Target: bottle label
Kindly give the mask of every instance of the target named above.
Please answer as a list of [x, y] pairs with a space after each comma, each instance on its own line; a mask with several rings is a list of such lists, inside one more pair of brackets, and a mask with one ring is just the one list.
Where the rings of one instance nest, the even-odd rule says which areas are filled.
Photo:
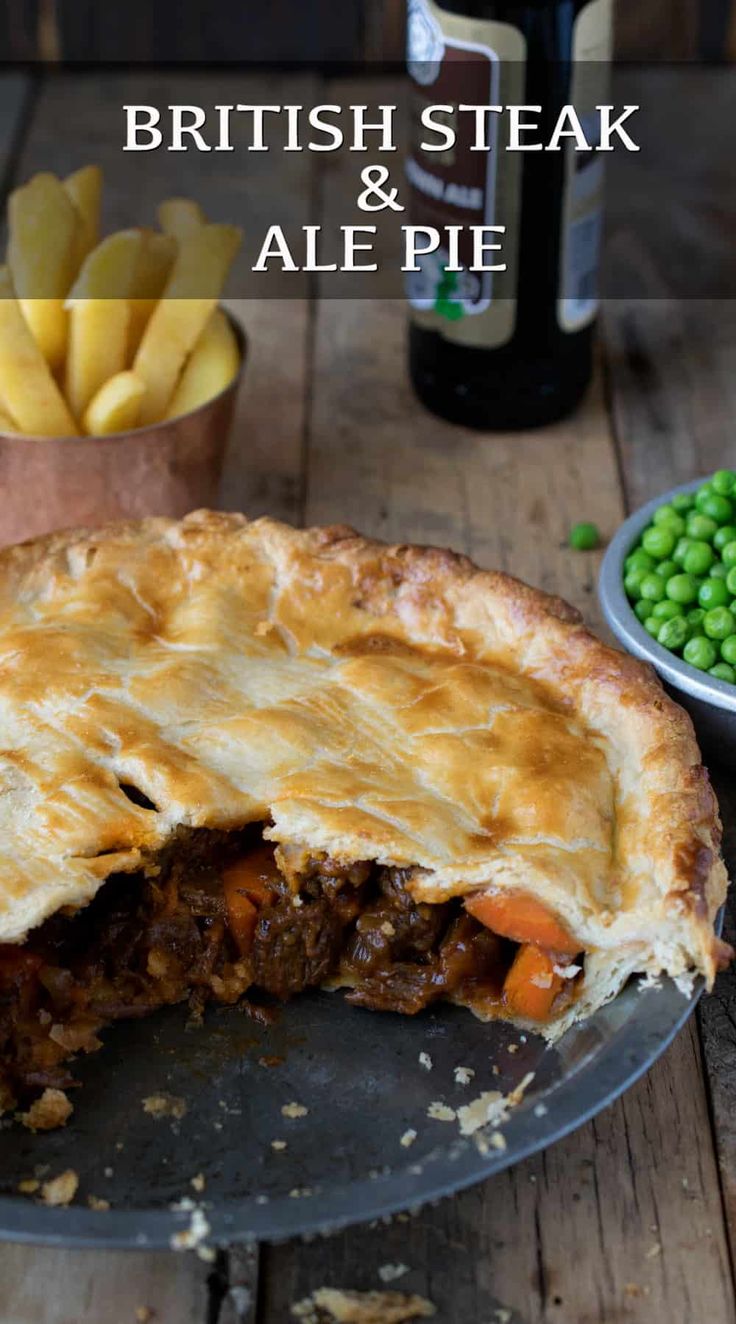
[[[464, 227], [459, 236], [459, 271], [449, 271], [450, 257], [447, 245], [418, 259], [421, 270], [407, 277], [407, 291], [414, 321], [421, 327], [439, 332], [445, 339], [465, 346], [493, 348], [509, 341], [515, 328], [521, 186], [521, 163], [519, 154], [496, 150], [496, 116], [490, 114], [488, 132], [489, 151], [470, 151], [476, 130], [472, 115], [446, 113], [458, 135], [455, 146], [449, 151], [421, 151], [423, 138], [435, 139], [420, 123], [425, 105], [501, 105], [523, 101], [526, 45], [523, 33], [509, 24], [448, 13], [431, 0], [409, 0], [408, 35], [408, 63], [414, 102], [412, 109], [413, 140], [406, 167], [411, 191], [411, 223], [439, 228], [452, 225]], [[487, 253], [489, 266], [494, 260], [505, 262], [505, 272], [471, 272], [473, 249], [471, 225], [505, 226], [501, 253]]]
[[[569, 141], [566, 150], [561, 232], [560, 275], [556, 318], [564, 331], [576, 331], [592, 321], [598, 309], [598, 279], [603, 217], [604, 157], [594, 152], [576, 152]], [[599, 139], [599, 114], [595, 106], [607, 101], [612, 41], [612, 0], [593, 0], [578, 13], [574, 24], [572, 47], [572, 75], [570, 99], [578, 114], [588, 142], [593, 146]]]

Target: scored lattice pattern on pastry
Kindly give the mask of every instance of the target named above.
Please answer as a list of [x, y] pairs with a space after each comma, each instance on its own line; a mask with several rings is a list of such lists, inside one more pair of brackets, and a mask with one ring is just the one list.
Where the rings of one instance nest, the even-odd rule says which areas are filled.
[[161, 519], [59, 535], [0, 553], [0, 941], [17, 941], [52, 912], [87, 901], [109, 874], [141, 868], [182, 826], [226, 828], [266, 820], [271, 839], [348, 860], [372, 860], [409, 868], [414, 897], [432, 902], [488, 885], [532, 892], [564, 920], [587, 949], [585, 989], [575, 1015], [608, 997], [632, 970], [714, 973], [713, 916], [725, 892], [717, 810], [687, 717], [668, 700], [650, 671], [595, 640], [567, 605], [446, 551], [377, 545], [343, 528], [299, 532], [274, 522], [200, 511], [180, 522]]

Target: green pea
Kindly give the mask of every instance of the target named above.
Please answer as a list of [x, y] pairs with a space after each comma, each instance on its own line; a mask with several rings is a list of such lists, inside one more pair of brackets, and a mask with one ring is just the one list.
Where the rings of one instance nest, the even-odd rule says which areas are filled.
[[656, 638], [661, 627], [662, 623], [650, 615], [643, 623], [646, 630], [652, 637]]
[[700, 503], [699, 509], [703, 515], [712, 519], [719, 525], [725, 525], [733, 517], [733, 503], [724, 495], [720, 495], [714, 491]]
[[654, 573], [648, 573], [642, 580], [640, 584], [640, 595], [642, 599], [655, 603], [660, 602], [665, 596], [666, 587], [665, 582], [662, 577]]
[[727, 571], [726, 580], [726, 586], [729, 592], [736, 598], [736, 564]]
[[678, 571], [678, 567], [674, 560], [669, 559], [655, 564], [654, 571], [656, 573], [666, 580]]
[[576, 550], [591, 550], [599, 546], [601, 540], [599, 531], [595, 523], [585, 522], [579, 522], [572, 527], [569, 534], [569, 545]]
[[726, 524], [718, 529], [713, 538], [713, 544], [717, 551], [721, 551], [728, 542], [736, 540], [736, 526], [730, 524]]
[[710, 577], [703, 582], [698, 591], [698, 605], [708, 611], [714, 608], [726, 606], [730, 600], [730, 595], [726, 584], [722, 579]]
[[709, 669], [709, 674], [720, 680], [726, 681], [732, 684], [736, 682], [736, 670], [727, 663], [721, 662]]
[[669, 504], [665, 504], [657, 509], [653, 516], [653, 524], [658, 527], [662, 526], [667, 527], [678, 537], [685, 533], [685, 521], [681, 515]]
[[701, 510], [702, 503], [708, 499], [712, 493], [713, 489], [707, 481], [698, 489], [695, 495], [695, 506], [697, 510]]
[[714, 519], [701, 512], [696, 511], [688, 515], [686, 523], [686, 533], [689, 538], [704, 541], [711, 541], [717, 532], [718, 524]]
[[[643, 548], [638, 547], [627, 557], [624, 564], [627, 571], [640, 567], [646, 570], [653, 570], [658, 564], [652, 556], [645, 552]], [[733, 535], [736, 539], [736, 528]]]
[[679, 539], [672, 554], [672, 559], [681, 567], [685, 556], [693, 540], [685, 535]]
[[[633, 609], [637, 617], [642, 624], [647, 620], [652, 613], [652, 604], [644, 599], [640, 599], [633, 604]], [[663, 605], [659, 602], [655, 607]]]
[[657, 560], [663, 560], [670, 557], [676, 545], [677, 537], [667, 526], [650, 526], [644, 533], [642, 537], [642, 547]]
[[717, 651], [714, 643], [703, 635], [695, 635], [684, 645], [683, 656], [686, 662], [700, 670], [707, 670], [715, 664], [717, 659]]
[[721, 559], [728, 569], [732, 568], [736, 563], [736, 539], [725, 545], [721, 551]]
[[649, 602], [649, 613], [656, 619], [662, 621], [671, 619], [677, 616], [684, 616], [683, 608], [681, 604], [672, 601], [668, 599], [665, 599], [655, 603], [653, 608]]
[[693, 541], [685, 554], [683, 565], [685, 572], [695, 575], [702, 575], [707, 573], [715, 560], [714, 552], [708, 543], [704, 541]]
[[658, 642], [663, 646], [673, 651], [679, 651], [688, 641], [690, 630], [685, 620], [681, 615], [663, 622], [657, 636]]
[[727, 578], [728, 572], [727, 567], [723, 563], [719, 561], [712, 566], [708, 573], [710, 578], [725, 580]]
[[685, 618], [692, 632], [700, 632], [705, 615], [705, 611], [700, 606], [692, 609], [685, 614]]
[[702, 627], [706, 636], [714, 640], [723, 641], [736, 631], [736, 617], [727, 607], [721, 606], [708, 611], [704, 619]]
[[674, 495], [671, 499], [670, 504], [678, 513], [682, 514], [692, 509], [694, 502], [694, 495], [688, 492], [681, 492]]
[[731, 495], [734, 489], [736, 482], [736, 475], [730, 470], [726, 469], [722, 469], [715, 472], [710, 480], [710, 484], [714, 492], [720, 495], [727, 496]]
[[736, 665], [736, 634], [733, 634], [720, 643], [720, 652], [722, 660], [731, 665]]
[[640, 598], [640, 586], [642, 581], [650, 572], [644, 569], [640, 568], [629, 571], [624, 578], [624, 586], [627, 596], [632, 600], [636, 600]]
[[692, 575], [685, 573], [674, 576], [667, 581], [666, 592], [667, 597], [674, 601], [685, 605], [695, 602], [698, 592], [697, 585]]

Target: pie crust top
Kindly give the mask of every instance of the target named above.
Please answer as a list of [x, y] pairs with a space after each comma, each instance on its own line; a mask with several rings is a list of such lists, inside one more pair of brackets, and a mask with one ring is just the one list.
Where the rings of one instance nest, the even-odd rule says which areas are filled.
[[[514, 889], [532, 893], [558, 914], [586, 948], [585, 983], [570, 1019], [610, 998], [632, 971], [712, 978], [719, 951], [712, 924], [726, 889], [717, 806], [686, 714], [668, 699], [651, 669], [599, 642], [567, 604], [445, 550], [372, 543], [343, 527], [298, 531], [270, 520], [200, 511], [179, 522], [160, 519], [64, 533], [0, 552], [0, 941], [17, 942], [54, 911], [87, 903], [108, 875], [143, 868], [181, 826], [228, 828], [266, 820], [270, 839], [344, 860], [371, 860], [412, 869], [408, 886], [417, 900], [438, 901], [475, 890]], [[133, 803], [123, 788], [133, 786], [155, 807]]]

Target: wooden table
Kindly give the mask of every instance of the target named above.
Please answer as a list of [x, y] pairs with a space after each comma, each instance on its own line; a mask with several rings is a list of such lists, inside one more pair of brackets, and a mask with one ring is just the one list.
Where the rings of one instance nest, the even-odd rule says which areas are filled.
[[[375, 1289], [379, 1264], [401, 1261], [412, 1268], [399, 1285], [433, 1299], [443, 1324], [630, 1324], [731, 1324], [735, 1316], [732, 1262], [736, 1247], [736, 977], [726, 974], [660, 1062], [625, 1097], [565, 1141], [497, 1178], [402, 1222], [348, 1231], [329, 1240], [221, 1254], [213, 1266], [184, 1254], [73, 1252], [0, 1246], [0, 1317], [4, 1324], [132, 1324], [140, 1307], [155, 1311], [155, 1324], [286, 1324], [290, 1304], [322, 1284]], [[484, 436], [449, 427], [417, 407], [404, 370], [405, 311], [399, 303], [294, 300], [254, 302], [241, 309], [251, 334], [252, 355], [222, 490], [222, 506], [256, 515], [267, 512], [297, 523], [349, 522], [378, 538], [440, 543], [468, 553], [482, 565], [503, 567], [578, 604], [593, 625], [601, 626], [595, 591], [597, 555], [570, 553], [564, 542], [570, 524], [580, 518], [594, 520], [610, 535], [628, 508], [682, 479], [734, 461], [733, 414], [736, 313], [732, 304], [631, 303], [606, 305], [596, 377], [584, 407], [568, 422], [536, 434]], [[77, 164], [92, 158], [119, 170], [119, 106], [139, 99], [133, 74], [55, 79], [34, 90], [16, 75], [0, 81], [7, 179], [24, 178], [33, 168], [68, 168], [60, 140], [73, 135], [80, 148]], [[308, 155], [263, 159], [212, 174], [210, 212], [215, 219], [252, 214], [262, 226], [262, 172], [279, 168], [295, 220], [328, 219], [345, 184], [338, 169]], [[315, 90], [307, 75], [292, 76], [287, 91], [278, 78], [219, 73], [216, 81], [188, 74], [185, 98], [174, 73], [156, 78], [160, 101], [297, 101]], [[140, 195], [131, 159], [113, 191], [113, 222], [125, 225], [152, 213], [153, 198]], [[717, 780], [733, 858], [736, 798], [722, 775]], [[161, 157], [157, 197], [175, 186], [171, 161]], [[349, 99], [349, 89], [328, 85], [319, 100]]]

